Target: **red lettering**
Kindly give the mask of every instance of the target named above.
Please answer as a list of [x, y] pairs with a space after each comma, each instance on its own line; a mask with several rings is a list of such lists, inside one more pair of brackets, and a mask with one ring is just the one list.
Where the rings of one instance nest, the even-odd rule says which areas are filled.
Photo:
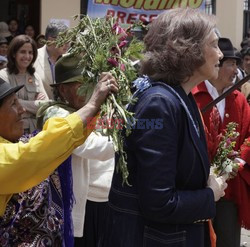
[[117, 21], [122, 23], [126, 23], [125, 22], [124, 18], [126, 17], [126, 13], [124, 12], [118, 11], [117, 14]]
[[137, 15], [135, 12], [134, 14], [130, 13], [128, 16], [127, 21], [128, 24], [132, 24], [136, 21], [137, 17]]
[[114, 17], [115, 15], [115, 11], [113, 10], [107, 10], [107, 12], [106, 16], [110, 16]]
[[143, 14], [133, 13], [128, 13], [120, 11], [111, 10], [107, 10], [107, 17], [108, 15], [114, 17], [115, 17], [117, 21], [121, 23], [132, 24], [138, 19], [143, 22], [150, 22], [154, 20], [157, 16], [156, 14], [149, 15], [142, 13]]
[[150, 15], [149, 18], [149, 22], [151, 22], [159, 15]]
[[139, 20], [143, 22], [143, 23], [147, 22], [147, 18], [146, 20], [147, 15], [146, 14], [142, 14], [139, 16]]

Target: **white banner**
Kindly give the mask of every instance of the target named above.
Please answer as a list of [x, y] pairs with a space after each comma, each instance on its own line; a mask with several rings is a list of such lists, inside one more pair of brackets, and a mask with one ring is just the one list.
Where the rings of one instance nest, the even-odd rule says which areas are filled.
[[205, 0], [88, 0], [88, 4], [87, 13], [91, 18], [103, 17], [109, 15], [113, 16], [113, 17], [117, 18], [118, 22], [125, 24], [131, 24], [138, 20], [149, 22], [156, 18], [158, 14], [165, 10], [173, 8], [181, 7], [185, 7], [198, 8], [204, 10], [205, 8]]

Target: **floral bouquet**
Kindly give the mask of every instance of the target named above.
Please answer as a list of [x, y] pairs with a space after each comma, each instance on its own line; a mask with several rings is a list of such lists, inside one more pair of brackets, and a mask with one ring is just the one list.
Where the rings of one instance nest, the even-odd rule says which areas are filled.
[[225, 130], [223, 134], [221, 132], [220, 134], [216, 136], [216, 142], [213, 144], [217, 147], [215, 155], [212, 161], [212, 172], [217, 176], [223, 176], [227, 179], [231, 178], [233, 172], [237, 172], [241, 167], [241, 163], [236, 159], [239, 158], [239, 152], [234, 150], [236, 144], [236, 140], [240, 133], [236, 131], [237, 124], [235, 122], [231, 122], [229, 123], [228, 123]]
[[236, 144], [236, 140], [240, 133], [236, 131], [237, 123], [233, 122], [228, 123], [223, 133], [219, 133], [220, 117], [217, 107], [213, 107], [213, 109], [210, 115], [210, 133], [207, 133], [208, 137], [209, 154], [211, 162], [211, 172], [218, 177], [223, 175], [227, 179], [232, 178], [237, 171], [242, 168], [243, 165], [240, 163], [239, 158], [240, 152], [234, 150]]
[[122, 173], [123, 181], [128, 184], [128, 172], [126, 164], [126, 154], [123, 149], [123, 144], [122, 131], [124, 128], [128, 136], [131, 130], [127, 128], [129, 119], [133, 119], [133, 113], [126, 111], [126, 105], [132, 103], [131, 84], [137, 76], [136, 68], [134, 67], [135, 61], [142, 58], [142, 53], [144, 49], [143, 43], [135, 38], [132, 34], [132, 28], [125, 29], [121, 28], [114, 18], [110, 17], [103, 19], [99, 18], [93, 19], [87, 16], [74, 16], [75, 19], [79, 18], [79, 24], [73, 28], [71, 28], [66, 32], [60, 33], [56, 41], [56, 45], [60, 46], [68, 41], [71, 45], [68, 53], [75, 55], [83, 55], [79, 64], [82, 68], [83, 84], [77, 93], [90, 97], [101, 73], [102, 72], [111, 72], [116, 79], [119, 86], [119, 91], [116, 95], [112, 94], [107, 98], [106, 102], [102, 105], [100, 115], [101, 121], [105, 121], [103, 132], [107, 135], [112, 138], [114, 149], [119, 155], [117, 170]]

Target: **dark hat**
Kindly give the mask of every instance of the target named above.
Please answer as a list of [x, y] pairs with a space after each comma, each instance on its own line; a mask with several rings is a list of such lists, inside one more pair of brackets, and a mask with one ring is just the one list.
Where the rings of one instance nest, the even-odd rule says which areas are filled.
[[55, 84], [51, 84], [50, 86], [56, 86], [60, 84], [74, 82], [79, 81], [77, 82], [82, 82], [83, 80], [82, 72], [83, 68], [79, 65], [81, 58], [81, 56], [75, 56], [71, 54], [67, 54], [63, 56], [56, 62], [55, 69]]
[[15, 87], [11, 87], [11, 85], [7, 82], [0, 78], [0, 100], [1, 100], [10, 95], [13, 93], [14, 93], [20, 90], [24, 85], [17, 86]]
[[237, 59], [235, 60], [240, 60], [240, 58], [239, 57], [235, 55], [235, 51], [233, 46], [230, 40], [231, 39], [225, 38], [219, 38], [218, 45], [220, 49], [224, 56], [223, 59], [228, 58]]

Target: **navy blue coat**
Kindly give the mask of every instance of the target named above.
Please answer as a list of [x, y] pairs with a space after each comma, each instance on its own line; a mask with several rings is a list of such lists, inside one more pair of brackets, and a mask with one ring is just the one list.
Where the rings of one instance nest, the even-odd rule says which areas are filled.
[[213, 192], [210, 188], [206, 188], [210, 165], [208, 159], [204, 132], [198, 109], [191, 94], [187, 96], [181, 87], [174, 88], [187, 105], [200, 132], [200, 138], [196, 133], [193, 123], [188, 116], [180, 99], [163, 83], [155, 83], [140, 95], [136, 105], [130, 108], [135, 114], [135, 118], [139, 119], [139, 123], [129, 136], [125, 138], [125, 148], [128, 158], [129, 180], [131, 186], [123, 185], [120, 173], [114, 173], [109, 199], [109, 206], [104, 238], [101, 247], [108, 247], [184, 247], [198, 247], [209, 246], [209, 239], [207, 223], [193, 223], [200, 220], [210, 219], [215, 216], [215, 205]]

